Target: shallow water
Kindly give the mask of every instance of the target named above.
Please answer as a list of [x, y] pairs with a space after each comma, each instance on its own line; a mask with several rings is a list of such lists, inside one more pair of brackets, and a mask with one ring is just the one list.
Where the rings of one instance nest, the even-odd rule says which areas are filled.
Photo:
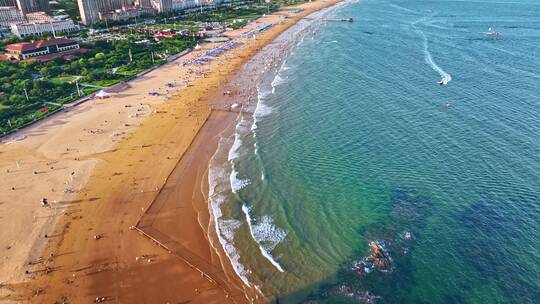
[[[366, 290], [378, 296], [377, 303], [540, 303], [540, 57], [540, 4], [532, 0], [508, 1], [386, 1], [364, 0], [339, 6], [317, 21], [305, 22], [298, 27], [286, 59], [270, 70], [258, 89], [258, 104], [253, 106], [254, 116], [246, 114], [237, 127], [236, 138], [224, 139], [220, 147], [229, 156], [212, 162], [210, 172], [217, 172], [222, 226], [239, 271], [251, 285], [257, 286], [265, 295], [278, 297], [281, 303], [296, 303], [311, 300], [322, 303], [362, 302], [361, 296]], [[359, 274], [351, 269], [354, 263], [370, 254], [368, 244], [373, 240], [383, 241], [392, 259], [392, 271]], [[321, 19], [354, 17], [355, 23], [325, 22]], [[502, 33], [497, 38], [483, 34], [490, 27]], [[412, 232], [412, 240], [402, 238], [405, 231]], [[436, 84], [440, 79], [446, 79], [446, 87]]]

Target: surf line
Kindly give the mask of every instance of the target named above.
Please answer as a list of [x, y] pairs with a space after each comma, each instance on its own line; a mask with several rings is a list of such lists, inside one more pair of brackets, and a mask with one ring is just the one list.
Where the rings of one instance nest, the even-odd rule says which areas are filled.
[[425, 21], [425, 17], [421, 19], [412, 23], [412, 27], [421, 35], [423, 39], [424, 57], [425, 60], [428, 65], [441, 76], [441, 80], [438, 83], [441, 85], [445, 85], [452, 80], [452, 76], [446, 72], [439, 66], [436, 63], [433, 59], [431, 54], [429, 50], [428, 41], [427, 37], [424, 32], [416, 27], [417, 23]]
[[271, 254], [267, 248], [266, 248], [261, 244], [257, 240], [257, 239], [253, 231], [252, 221], [249, 208], [244, 204], [242, 206], [242, 210], [245, 215], [249, 228], [252, 238], [258, 243], [261, 253], [277, 270], [281, 272], [285, 272], [285, 271], [279, 263], [275, 259]]

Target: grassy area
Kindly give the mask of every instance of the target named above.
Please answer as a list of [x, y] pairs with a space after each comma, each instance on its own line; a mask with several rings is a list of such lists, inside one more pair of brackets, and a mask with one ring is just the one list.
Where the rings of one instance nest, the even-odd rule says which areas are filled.
[[113, 79], [111, 80], [101, 80], [88, 83], [87, 84], [93, 85], [106, 87], [111, 86], [115, 84], [119, 83], [123, 80], [117, 79]]
[[59, 76], [49, 79], [53, 82], [58, 83], [65, 83], [63, 82], [71, 83], [75, 81], [77, 77], [78, 76]]
[[[166, 57], [180, 52], [195, 45], [199, 41], [191, 37], [176, 37], [156, 42], [148, 31], [118, 28], [110, 33], [125, 37], [125, 40], [103, 40], [81, 42], [81, 46], [90, 51], [78, 55], [81, 59], [70, 61], [59, 58], [45, 63], [35, 62], [0, 62], [0, 134], [19, 127], [52, 111], [56, 110], [58, 106], [47, 105], [45, 110], [43, 106], [45, 102], [68, 103], [78, 98], [74, 81], [78, 76], [81, 83], [103, 86], [110, 86], [130, 78], [147, 69], [164, 63]], [[153, 30], [171, 29], [176, 31], [185, 30], [192, 32], [198, 31], [198, 22], [218, 22], [227, 27], [239, 28], [249, 21], [269, 12], [277, 10], [279, 6], [299, 3], [305, 1], [280, 1], [278, 6], [274, 3], [269, 6], [257, 4], [221, 7], [216, 11], [188, 16], [164, 17], [153, 17], [159, 23], [147, 26]], [[56, 7], [58, 14], [64, 13], [75, 14], [74, 0], [60, 0], [59, 3], [70, 4], [66, 11], [58, 11], [62, 6]], [[82, 88], [83, 94], [89, 94], [99, 90], [98, 88]], [[0, 45], [17, 42], [11, 40], [0, 41]], [[142, 40], [149, 41], [145, 44], [134, 43]], [[116, 68], [116, 73], [111, 73]]]
[[[109, 42], [102, 40], [81, 45], [89, 50], [85, 53], [79, 54], [80, 59], [69, 61], [60, 58], [47, 62], [0, 62], [0, 104], [4, 106], [0, 107], [0, 134], [21, 126], [33, 120], [43, 116], [43, 106], [47, 101], [62, 104], [71, 102], [78, 98], [75, 81], [78, 77], [80, 83], [102, 86], [110, 86], [126, 80], [147, 69], [163, 63], [166, 56], [176, 54], [194, 45], [198, 41], [181, 37], [171, 38], [158, 42], [152, 41], [148, 34], [144, 34], [150, 42], [146, 45], [133, 43], [141, 39], [142, 34], [129, 34], [126, 40]], [[98, 90], [97, 88], [81, 88], [84, 94], [89, 94]], [[116, 68], [116, 73], [111, 72]]]
[[86, 95], [96, 92], [100, 90], [99, 88], [85, 88], [83, 89], [82, 90], [83, 94]]

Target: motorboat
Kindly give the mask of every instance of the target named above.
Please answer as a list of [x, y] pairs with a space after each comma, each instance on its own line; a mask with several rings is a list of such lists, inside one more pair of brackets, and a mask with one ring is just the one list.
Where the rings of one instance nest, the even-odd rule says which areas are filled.
[[499, 36], [500, 34], [500, 33], [494, 30], [491, 27], [487, 29], [489, 30], [485, 32], [482, 32], [483, 34], [491, 36]]

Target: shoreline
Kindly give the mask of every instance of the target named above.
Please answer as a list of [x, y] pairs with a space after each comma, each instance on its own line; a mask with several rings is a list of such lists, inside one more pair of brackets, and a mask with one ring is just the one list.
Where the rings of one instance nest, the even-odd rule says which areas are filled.
[[[288, 33], [293, 27], [299, 25], [296, 21], [275, 36], [253, 56], [247, 60], [242, 65], [226, 83], [209, 99], [212, 109], [206, 122], [202, 127], [187, 151], [186, 156], [181, 159], [168, 178], [166, 183], [146, 210], [140, 221], [153, 223], [149, 224], [136, 225], [137, 230], [173, 254], [180, 252], [180, 258], [196, 270], [221, 286], [227, 279], [232, 288], [225, 287], [227, 294], [238, 301], [239, 294], [234, 295], [234, 290], [238, 288], [238, 284], [242, 285], [248, 301], [269, 301], [258, 286], [251, 284], [247, 278], [242, 273], [243, 265], [238, 265], [242, 269], [238, 269], [233, 265], [240, 262], [225, 249], [230, 244], [221, 237], [215, 208], [209, 198], [210, 181], [209, 176], [210, 163], [219, 153], [217, 146], [221, 145], [221, 141], [234, 135], [238, 123], [242, 116], [246, 114], [252, 115], [258, 103], [258, 84], [266, 78], [271, 70], [270, 66], [283, 64], [281, 56], [288, 52], [298, 41], [297, 36], [304, 32], [305, 28], [298, 29], [295, 33]], [[176, 235], [181, 234], [182, 228], [178, 227], [172, 229], [173, 224], [161, 223], [172, 215], [160, 215], [169, 212], [181, 197], [196, 191], [196, 185], [193, 189], [185, 190], [184, 182], [194, 179], [201, 186], [202, 196], [194, 195], [193, 200], [198, 200], [200, 206], [208, 206], [210, 219], [206, 219], [206, 213], [203, 221], [199, 220], [202, 229], [206, 231], [208, 240], [220, 259], [221, 266], [225, 272], [223, 277], [217, 270], [212, 271], [207, 264], [195, 257], [188, 251], [169, 239]], [[190, 154], [202, 144], [199, 139], [206, 136], [211, 138], [202, 141], [212, 147], [203, 155], [198, 155], [197, 160], [198, 164], [185, 164], [193, 161]], [[207, 127], [213, 119], [221, 120], [222, 128]], [[196, 174], [191, 172], [196, 166], [200, 168], [209, 167], [205, 172]], [[272, 256], [261, 247], [261, 251], [266, 259], [272, 260]], [[227, 107], [235, 103], [239, 107], [235, 111]], [[171, 196], [171, 188], [182, 193]], [[310, 12], [309, 16], [329, 7], [324, 7], [319, 10]], [[181, 217], [181, 211], [174, 216]], [[266, 71], [261, 74], [261, 67]], [[203, 209], [197, 214], [205, 213]], [[281, 272], [285, 271], [278, 266]], [[303, 17], [296, 20], [302, 21]], [[197, 154], [203, 154], [200, 150]]]
[[[227, 135], [220, 139], [220, 148], [212, 157], [209, 171], [213, 171], [213, 177], [208, 177], [208, 183], [212, 185], [213, 189], [209, 194], [209, 210], [213, 219], [212, 223], [214, 227], [216, 222], [221, 222], [223, 231], [218, 240], [222, 248], [229, 249], [230, 253], [224, 252], [232, 264], [237, 264], [234, 270], [250, 288], [254, 289], [255, 295], [262, 295], [266, 301], [274, 301], [276, 297], [273, 288], [267, 288], [263, 279], [255, 274], [261, 268], [283, 273], [287, 271], [282, 265], [278, 258], [273, 255], [272, 249], [261, 243], [253, 229], [257, 221], [251, 217], [249, 208], [242, 204], [241, 213], [221, 219], [222, 211], [220, 207], [224, 196], [235, 195], [245, 186], [249, 185], [251, 181], [239, 179], [236, 175], [236, 162], [242, 148], [244, 136], [253, 137], [259, 121], [271, 109], [271, 105], [264, 103], [264, 95], [274, 93], [276, 84], [279, 79], [279, 74], [289, 56], [307, 36], [313, 35], [318, 31], [316, 22], [324, 22], [324, 17], [341, 3], [336, 4], [310, 13], [307, 18], [303, 18], [280, 34], [243, 65], [235, 78], [231, 80], [230, 89], [233, 93], [236, 88], [241, 87], [250, 92], [242, 95], [248, 100], [239, 104], [243, 110], [239, 115], [233, 128]], [[241, 234], [242, 243], [249, 242], [253, 243], [251, 251], [257, 257], [249, 256], [250, 260], [257, 260], [256, 266], [243, 264], [240, 259], [240, 248], [235, 247], [236, 236]], [[231, 212], [230, 208], [237, 209], [236, 207], [225, 207], [226, 212]], [[215, 235], [220, 233], [220, 228], [216, 227]], [[255, 253], [253, 245], [257, 248]]]
[[[143, 120], [130, 123], [118, 120], [103, 133], [117, 140], [99, 142], [88, 149], [88, 144], [77, 144], [64, 150], [65, 145], [57, 143], [58, 136], [69, 146], [74, 143], [67, 135], [73, 133], [74, 122], [61, 122], [67, 117], [90, 116], [76, 126], [87, 126], [103, 119], [102, 113], [90, 108], [96, 104], [108, 104], [107, 100], [88, 103], [52, 119], [42, 121], [18, 134], [30, 137], [14, 141], [10, 151], [0, 150], [10, 163], [17, 159], [22, 151], [27, 156], [39, 151], [47, 160], [66, 165], [65, 172], [58, 172], [55, 180], [35, 191], [40, 192], [53, 185], [60, 184], [74, 167], [78, 169], [69, 187], [80, 182], [81, 188], [73, 192], [68, 191], [53, 204], [55, 213], [52, 218], [45, 208], [36, 211], [59, 222], [49, 230], [48, 246], [41, 258], [48, 258], [30, 269], [22, 283], [12, 279], [7, 280], [12, 291], [0, 294], [0, 300], [40, 302], [68, 301], [85, 302], [98, 296], [105, 296], [132, 303], [186, 299], [206, 303], [220, 303], [229, 297], [188, 267], [139, 235], [129, 230], [129, 226], [137, 221], [144, 209], [165, 183], [169, 173], [173, 171], [184, 152], [188, 149], [211, 112], [207, 97], [218, 94], [224, 83], [231, 79], [244, 63], [281, 33], [307, 15], [340, 1], [320, 1], [302, 4], [308, 9], [285, 20], [277, 14], [260, 18], [252, 27], [268, 18], [274, 18], [275, 25], [260, 35], [255, 42], [249, 41], [212, 62], [197, 69], [196, 73], [205, 76], [196, 78], [192, 86], [185, 87], [169, 101], [157, 101], [145, 96], [144, 90], [135, 87], [145, 81], [153, 82], [154, 74], [163, 74], [163, 66], [129, 83], [134, 87], [116, 94], [126, 98], [126, 105], [104, 105], [102, 110], [120, 109], [138, 106], [147, 114]], [[211, 229], [202, 227], [205, 222], [209, 224], [208, 203], [200, 204], [200, 199], [191, 206], [198, 229], [208, 234]], [[203, 175], [199, 172], [193, 189], [204, 189]], [[211, 249], [208, 257], [226, 269], [226, 265]], [[192, 241], [210, 248], [209, 237], [203, 233], [202, 239]], [[178, 60], [166, 64], [170, 69], [170, 75], [175, 75]], [[24, 184], [27, 172], [9, 182]], [[42, 232], [34, 232], [35, 240], [42, 238]], [[142, 96], [148, 105], [133, 99]], [[135, 258], [145, 256], [145, 265]], [[44, 159], [38, 159], [34, 163], [41, 166]], [[47, 137], [45, 143], [34, 138]], [[187, 55], [193, 59], [201, 52]], [[29, 203], [30, 211], [38, 203]], [[92, 238], [98, 235], [104, 236], [97, 241]], [[19, 266], [9, 272], [22, 271]], [[204, 44], [206, 48], [217, 44]], [[237, 33], [248, 30], [242, 27]], [[54, 135], [56, 128], [62, 131]], [[179, 291], [177, 286], [187, 287]], [[128, 93], [139, 90], [135, 95]], [[9, 165], [2, 163], [2, 169]]]

